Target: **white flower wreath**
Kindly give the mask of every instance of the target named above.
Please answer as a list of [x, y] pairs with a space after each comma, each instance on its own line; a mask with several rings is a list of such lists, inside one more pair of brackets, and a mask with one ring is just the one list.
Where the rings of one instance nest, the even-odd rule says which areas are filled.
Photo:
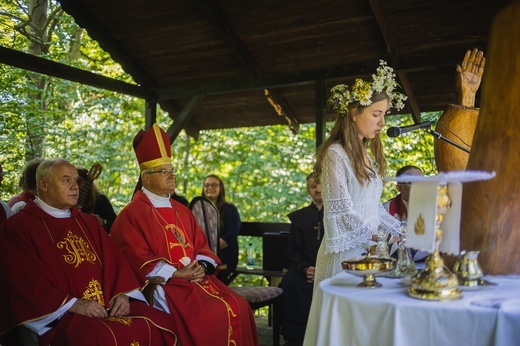
[[354, 102], [358, 102], [364, 106], [368, 106], [372, 103], [371, 98], [374, 92], [378, 93], [385, 92], [389, 98], [389, 108], [393, 107], [398, 110], [404, 108], [404, 102], [408, 98], [403, 94], [393, 90], [400, 86], [396, 83], [393, 68], [389, 67], [384, 60], [380, 60], [380, 65], [376, 70], [376, 74], [372, 74], [372, 81], [368, 82], [358, 78], [355, 81], [351, 91], [346, 84], [341, 84], [334, 86], [331, 90], [332, 94], [327, 101], [328, 106], [334, 109], [341, 114], [348, 114], [348, 105]]

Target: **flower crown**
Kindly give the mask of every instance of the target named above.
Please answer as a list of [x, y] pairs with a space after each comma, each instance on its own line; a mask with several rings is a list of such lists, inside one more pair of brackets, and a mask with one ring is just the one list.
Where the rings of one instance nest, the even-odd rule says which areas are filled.
[[393, 107], [397, 110], [404, 108], [404, 102], [407, 98], [405, 95], [394, 90], [398, 85], [395, 80], [395, 75], [392, 68], [388, 66], [384, 60], [380, 60], [379, 66], [376, 70], [376, 74], [372, 74], [372, 81], [368, 82], [358, 78], [355, 81], [351, 91], [345, 83], [334, 86], [331, 90], [332, 94], [327, 101], [328, 106], [335, 109], [339, 114], [348, 114], [348, 105], [357, 101], [363, 106], [368, 106], [372, 104], [371, 99], [374, 93], [378, 93], [385, 92], [389, 98], [389, 108]]

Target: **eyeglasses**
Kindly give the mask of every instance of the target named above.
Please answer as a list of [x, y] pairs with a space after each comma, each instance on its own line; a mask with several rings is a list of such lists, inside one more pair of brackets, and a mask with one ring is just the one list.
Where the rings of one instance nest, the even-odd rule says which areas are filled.
[[160, 174], [162, 176], [166, 176], [175, 175], [176, 173], [173, 169], [169, 170], [167, 170], [163, 169], [163, 170], [158, 171], [154, 171], [144, 172], [147, 174]]
[[210, 188], [210, 187], [215, 189], [221, 185], [218, 183], [206, 183], [208, 184], [204, 184], [204, 188]]

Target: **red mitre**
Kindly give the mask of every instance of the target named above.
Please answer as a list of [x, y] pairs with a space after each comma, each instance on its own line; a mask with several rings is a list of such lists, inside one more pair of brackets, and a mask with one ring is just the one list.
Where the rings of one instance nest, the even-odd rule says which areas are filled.
[[133, 140], [133, 146], [139, 165], [140, 171], [147, 169], [166, 164], [171, 164], [171, 147], [170, 140], [166, 132], [160, 128], [156, 123], [147, 131], [140, 130]]

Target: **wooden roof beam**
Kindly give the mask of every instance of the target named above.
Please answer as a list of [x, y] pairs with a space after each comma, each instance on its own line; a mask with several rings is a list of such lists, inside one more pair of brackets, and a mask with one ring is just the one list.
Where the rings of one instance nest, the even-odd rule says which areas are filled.
[[391, 60], [390, 65], [395, 67], [398, 56], [398, 50], [393, 37], [389, 29], [388, 23], [385, 15], [381, 7], [379, 0], [369, 0], [370, 5], [375, 17], [385, 42], [387, 52], [390, 56]]
[[100, 75], [36, 56], [1, 46], [0, 47], [0, 63], [47, 75], [99, 88], [132, 96], [146, 99], [153, 95], [153, 91], [144, 87], [128, 83]]
[[287, 121], [289, 127], [294, 134], [297, 134], [299, 130], [299, 122], [294, 116], [291, 110], [288, 106], [283, 98], [276, 92], [271, 90], [265, 89], [264, 93], [268, 101], [274, 109], [277, 114], [284, 117]]
[[[389, 65], [395, 68], [399, 57], [399, 52], [393, 36], [390, 31], [386, 17], [383, 11], [379, 0], [368, 0], [380, 29], [385, 42], [386, 48], [391, 60]], [[408, 96], [407, 101], [408, 104], [415, 122], [420, 122], [421, 114], [419, 106], [414, 93], [409, 82], [406, 72], [401, 70], [396, 71], [397, 77], [406, 95]]]
[[167, 133], [172, 143], [176, 139], [180, 132], [189, 122], [203, 99], [204, 95], [194, 95], [189, 101], [186, 105], [177, 116], [173, 124], [168, 128]]
[[[230, 24], [224, 12], [215, 0], [198, 0], [197, 2], [203, 10], [208, 19], [220, 36], [232, 51], [235, 57], [246, 70], [254, 76], [263, 74], [259, 69], [259, 64], [246, 46], [236, 33], [234, 29]], [[299, 123], [294, 116], [292, 111], [281, 97], [276, 93], [265, 89], [264, 92], [269, 102], [279, 116], [283, 116], [287, 121], [289, 127], [294, 134], [298, 133], [299, 129]]]
[[259, 65], [258, 63], [248, 48], [236, 33], [234, 29], [231, 25], [225, 13], [215, 0], [197, 0], [198, 5], [202, 10], [209, 22], [210, 22], [221, 38], [228, 46], [239, 63], [248, 71], [254, 75], [260, 75]]
[[[361, 76], [369, 76], [372, 72], [374, 66], [341, 66], [333, 69], [315, 70], [302, 72], [297, 75], [291, 74], [281, 74], [268, 77], [253, 77], [239, 81], [235, 80], [203, 83], [194, 85], [184, 84], [180, 86], [159, 88], [154, 91], [158, 96], [159, 100], [165, 100], [182, 97], [188, 97], [197, 94], [215, 95], [246, 91], [281, 88], [282, 87], [313, 84], [317, 80], [325, 81], [330, 79], [353, 78]], [[418, 67], [414, 66], [401, 66], [400, 71], [405, 72], [423, 71], [430, 70], [442, 65], [426, 65]]]
[[417, 100], [415, 95], [412, 89], [408, 78], [405, 72], [396, 71], [398, 81], [407, 97], [407, 102], [409, 106], [410, 111], [415, 123], [419, 123], [421, 120], [421, 114]]
[[[63, 9], [72, 16], [80, 27], [88, 28], [88, 32], [91, 37], [98, 42], [102, 49], [109, 53], [116, 62], [120, 63], [124, 70], [131, 75], [133, 79], [144, 87], [149, 88], [152, 90], [157, 90], [157, 83], [137, 61], [129, 55], [127, 51], [122, 47], [93, 15], [79, 1], [59, 0]], [[155, 102], [159, 102], [160, 106], [167, 112], [172, 119], [176, 119], [180, 107], [176, 103], [173, 98], [160, 99], [154, 95], [147, 97]], [[199, 130], [189, 124], [185, 124], [187, 133], [197, 139]]]

